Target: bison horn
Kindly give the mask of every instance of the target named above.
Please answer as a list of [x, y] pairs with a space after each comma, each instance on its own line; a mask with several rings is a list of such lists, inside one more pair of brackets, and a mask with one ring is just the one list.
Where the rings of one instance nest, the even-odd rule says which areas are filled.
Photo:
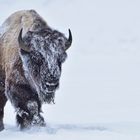
[[72, 42], [72, 34], [70, 28], [69, 31], [69, 38], [67, 40], [65, 50], [66, 50], [71, 46]]
[[21, 29], [18, 37], [19, 47], [23, 50], [27, 52], [30, 52], [30, 48], [27, 46], [25, 44], [22, 38], [22, 33], [23, 29]]

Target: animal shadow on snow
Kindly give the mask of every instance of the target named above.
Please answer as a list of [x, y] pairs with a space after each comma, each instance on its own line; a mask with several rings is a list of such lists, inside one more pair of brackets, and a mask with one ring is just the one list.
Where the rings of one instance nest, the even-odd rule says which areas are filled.
[[49, 134], [56, 134], [61, 131], [70, 132], [72, 132], [77, 131], [75, 132], [81, 131], [79, 132], [84, 131], [82, 132], [91, 131], [106, 131], [109, 129], [103, 126], [91, 124], [64, 124], [52, 123], [54, 124], [50, 123], [52, 124], [48, 123], [46, 127], [33, 127], [29, 129], [25, 129], [24, 131], [22, 130], [21, 132], [17, 126], [6, 125], [6, 127], [4, 131], [4, 133], [9, 132], [19, 132], [32, 133], [47, 132]]
[[48, 124], [48, 127], [47, 125], [46, 129], [49, 134], [55, 134], [60, 131], [65, 131], [69, 132], [74, 131], [105, 131], [108, 129], [102, 126], [94, 125], [79, 124]]

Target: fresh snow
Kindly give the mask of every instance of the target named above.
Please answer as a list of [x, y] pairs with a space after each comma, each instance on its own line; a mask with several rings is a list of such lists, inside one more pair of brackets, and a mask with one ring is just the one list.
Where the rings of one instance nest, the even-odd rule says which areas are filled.
[[72, 46], [68, 51], [68, 58], [64, 64], [61, 79], [59, 90], [56, 92], [55, 105], [43, 105], [43, 115], [47, 123], [47, 127], [43, 128], [34, 128], [21, 132], [17, 127], [15, 121], [15, 112], [9, 101], [7, 104], [5, 110], [5, 116], [4, 120], [5, 124], [5, 130], [0, 133], [0, 140], [28, 140], [32, 139], [51, 140], [99, 140], [140, 140], [140, 7], [139, 9], [140, 3], [138, 0], [70, 0], [29, 0], [11, 0], [0, 0], [0, 7], [1, 11], [0, 18], [0, 23], [1, 25], [10, 14], [18, 10], [27, 9], [35, 9], [47, 22], [50, 26], [63, 32], [68, 36], [68, 28], [70, 28], [73, 34], [73, 42]]

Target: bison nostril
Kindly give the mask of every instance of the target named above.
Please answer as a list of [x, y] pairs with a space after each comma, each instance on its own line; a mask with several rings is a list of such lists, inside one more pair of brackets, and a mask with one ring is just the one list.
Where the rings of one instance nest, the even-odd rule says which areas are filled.
[[59, 82], [59, 79], [53, 76], [50, 76], [47, 78], [47, 82], [50, 84], [55, 84]]

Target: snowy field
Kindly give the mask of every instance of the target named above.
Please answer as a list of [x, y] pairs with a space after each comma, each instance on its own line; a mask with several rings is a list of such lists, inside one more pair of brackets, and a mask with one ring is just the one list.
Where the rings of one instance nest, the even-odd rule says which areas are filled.
[[27, 9], [35, 9], [47, 21], [49, 25], [68, 35], [68, 28], [70, 28], [73, 34], [73, 45], [68, 51], [68, 59], [64, 64], [61, 79], [60, 88], [56, 93], [55, 105], [43, 105], [43, 115], [47, 123], [47, 128], [33, 128], [30, 130], [22, 132], [16, 127], [14, 110], [9, 102], [7, 104], [5, 110], [5, 130], [0, 133], [0, 140], [39, 140], [37, 139], [44, 140], [140, 140], [140, 1], [138, 0], [35, 0], [0, 0], [0, 25], [12, 13], [18, 10]]

